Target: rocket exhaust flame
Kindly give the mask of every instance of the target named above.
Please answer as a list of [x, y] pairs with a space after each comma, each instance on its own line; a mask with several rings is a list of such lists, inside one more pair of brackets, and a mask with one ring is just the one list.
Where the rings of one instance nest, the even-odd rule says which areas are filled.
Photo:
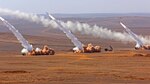
[[84, 48], [82, 47], [83, 45], [71, 32], [71, 31], [65, 28], [60, 24], [59, 20], [57, 20], [51, 15], [47, 13], [50, 18], [56, 22], [57, 25], [58, 23], [58, 28], [63, 31], [66, 35], [72, 42], [76, 47], [76, 49], [78, 49], [82, 50]]
[[9, 29], [16, 37], [23, 47], [29, 51], [31, 51], [33, 49], [32, 45], [30, 45], [26, 39], [17, 31], [19, 30], [16, 30], [14, 26], [11, 25], [11, 24], [1, 17], [0, 18], [0, 19]]

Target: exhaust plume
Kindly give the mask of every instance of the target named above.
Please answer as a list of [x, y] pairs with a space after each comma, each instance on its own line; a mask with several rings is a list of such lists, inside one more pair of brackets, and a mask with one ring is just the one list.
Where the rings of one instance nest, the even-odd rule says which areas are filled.
[[95, 37], [100, 37], [101, 38], [114, 40], [118, 41], [127, 42], [132, 42], [132, 40], [130, 36], [126, 33], [117, 32], [109, 30], [109, 29], [97, 26], [98, 25], [90, 26], [89, 24], [85, 23], [75, 22], [67, 21], [66, 23], [62, 22], [61, 23], [63, 26], [67, 28], [73, 32], [79, 32], [83, 34], [91, 35]]
[[[97, 26], [98, 25], [90, 26], [89, 24], [85, 23], [75, 22], [68, 21], [65, 23], [66, 22], [61, 22], [62, 25], [66, 28], [67, 28], [73, 32], [79, 32], [83, 34], [91, 35], [95, 37], [101, 37], [99, 38], [109, 39], [117, 41], [120, 41], [124, 43], [129, 42], [134, 42], [134, 41], [130, 35], [124, 32], [123, 33], [119, 32], [116, 32], [109, 29]], [[143, 44], [150, 44], [150, 36], [146, 36], [144, 37], [140, 35], [139, 38], [142, 40]]]
[[50, 26], [51, 25], [52, 25], [54, 29], [55, 28], [57, 27], [57, 23], [56, 25], [54, 21], [49, 21], [51, 20], [47, 19], [43, 16], [38, 16], [35, 14], [31, 14], [23, 12], [17, 11], [19, 10], [15, 11], [14, 11], [7, 9], [0, 8], [0, 15], [6, 15], [15, 16], [17, 18], [27, 20], [31, 22], [40, 23], [46, 27]]
[[14, 26], [11, 25], [11, 24], [1, 17], [0, 18], [0, 19], [5, 25], [6, 26], [8, 27], [10, 31], [14, 34], [23, 47], [29, 51], [31, 51], [33, 49], [32, 45], [29, 44], [27, 40], [25, 40], [25, 38], [17, 31], [19, 30], [16, 30]]
[[[97, 26], [97, 25], [92, 26], [88, 25], [90, 24], [77, 22], [67, 21], [66, 23], [62, 21], [60, 21], [60, 22], [63, 27], [68, 29], [72, 31], [73, 32], [79, 32], [83, 34], [91, 35], [97, 37], [103, 38], [106, 39], [110, 39], [123, 42], [134, 42], [131, 36], [126, 33], [124, 33], [112, 31], [109, 29]], [[54, 28], [58, 28], [58, 24], [57, 24], [52, 20], [47, 19], [43, 16], [44, 17], [40, 16], [42, 17], [32, 14], [30, 14], [18, 11], [13, 11], [8, 9], [4, 9], [0, 8], [0, 15], [9, 15], [14, 16], [18, 18], [27, 20], [33, 22], [40, 23], [46, 27], [49, 27], [50, 26]], [[143, 42], [145, 44], [150, 44], [150, 37], [148, 36], [146, 37], [140, 36], [140, 38]]]
[[120, 23], [122, 26], [126, 31], [126, 33], [127, 31], [129, 35], [133, 37], [132, 38], [136, 41], [136, 47], [144, 46], [143, 45], [143, 43], [139, 37], [128, 28], [121, 22]]
[[49, 17], [50, 18], [56, 22], [57, 25], [58, 23], [58, 28], [63, 31], [66, 35], [78, 49], [82, 50], [83, 49], [83, 45], [82, 44], [71, 32], [71, 31], [65, 28], [60, 24], [59, 20], [56, 20], [53, 16], [48, 13], [47, 14]]

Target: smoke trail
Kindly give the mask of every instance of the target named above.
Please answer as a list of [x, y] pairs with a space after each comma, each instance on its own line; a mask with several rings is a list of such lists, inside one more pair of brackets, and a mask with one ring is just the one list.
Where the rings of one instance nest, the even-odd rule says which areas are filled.
[[32, 14], [21, 12], [17, 10], [18, 11], [14, 11], [7, 9], [0, 8], [0, 15], [6, 15], [15, 16], [16, 18], [23, 19], [33, 22], [38, 23], [40, 23], [46, 27], [51, 26], [53, 26], [55, 28], [57, 27], [57, 23], [56, 25], [55, 22], [51, 20], [50, 22], [50, 20], [45, 18], [44, 16], [37, 16], [36, 14]]
[[11, 24], [1, 17], [0, 16], [0, 20], [8, 27], [11, 32], [12, 30], [12, 32], [16, 37], [23, 47], [27, 49], [29, 51], [31, 51], [33, 49], [32, 45], [29, 44], [27, 40], [25, 40], [25, 38], [17, 31], [19, 30], [16, 30], [14, 26], [11, 25]]
[[[109, 29], [97, 26], [98, 25], [91, 26], [86, 23], [74, 22], [68, 21], [65, 23], [66, 22], [61, 22], [62, 25], [66, 28], [72, 31], [73, 32], [79, 32], [83, 34], [91, 35], [97, 37], [103, 38], [106, 39], [110, 39], [123, 42], [132, 42], [134, 41], [131, 36], [126, 33], [117, 32], [109, 30]], [[11, 15], [21, 19], [23, 19], [34, 22], [43, 24], [45, 27], [52, 26], [53, 28], [57, 28], [58, 26], [54, 21], [46, 19], [47, 18], [37, 16], [38, 15], [30, 14], [18, 11], [13, 11], [8, 9], [4, 9], [0, 8], [0, 14], [9, 15]], [[148, 37], [144, 37], [142, 36], [140, 37], [144, 43], [145, 44], [150, 44], [150, 38]]]
[[71, 32], [71, 31], [65, 28], [60, 24], [59, 20], [56, 20], [53, 16], [48, 13], [47, 14], [48, 16], [58, 24], [58, 28], [64, 32], [69, 39], [71, 39], [72, 42], [76, 47], [77, 48], [82, 50], [83, 48], [82, 44]]
[[[95, 37], [101, 37], [99, 38], [109, 39], [117, 41], [120, 41], [124, 43], [125, 41], [125, 43], [128, 42], [134, 42], [134, 39], [128, 34], [124, 32], [123, 33], [119, 32], [116, 32], [109, 29], [97, 26], [98, 25], [90, 26], [90, 25], [86, 23], [82, 23], [78, 22], [67, 21], [65, 24], [65, 22], [61, 22], [62, 25], [67, 28], [73, 32], [79, 32], [83, 34], [91, 35]], [[150, 36], [148, 36], [142, 37], [144, 36], [139, 36], [139, 37], [142, 41], [144, 44], [150, 44]]]
[[141, 39], [138, 37], [139, 36], [134, 33], [121, 22], [120, 23], [122, 26], [126, 31], [126, 33], [127, 31], [129, 35], [133, 37], [132, 38], [136, 41], [136, 47], [139, 48], [141, 46], [143, 46], [143, 41], [142, 43]]
[[67, 28], [73, 32], [79, 32], [83, 34], [92, 35], [95, 37], [98, 37], [106, 39], [110, 39], [118, 41], [120, 41], [124, 42], [124, 41], [128, 42], [132, 42], [132, 40], [130, 36], [126, 33], [117, 32], [109, 30], [109, 29], [97, 26], [98, 25], [90, 26], [89, 24], [85, 23], [75, 22], [67, 21], [66, 23], [62, 22], [61, 23], [63, 26]]
[[[92, 35], [96, 37], [99, 37], [107, 39], [111, 39], [124, 42], [127, 41], [127, 42], [130, 41], [131, 43], [132, 39], [129, 38], [131, 37], [127, 35], [129, 34], [125, 34], [118, 32], [114, 32], [110, 30], [109, 30], [106, 28], [99, 27], [95, 25], [96, 26], [91, 27], [91, 26], [85, 23], [80, 23], [78, 22], [74, 23], [70, 21], [66, 22], [68, 23], [61, 22], [62, 25], [66, 28], [67, 28], [73, 32], [80, 32], [85, 34]], [[54, 21], [43, 18], [45, 17], [40, 17], [36, 15], [32, 14], [30, 14], [18, 11], [13, 11], [8, 9], [4, 9], [0, 8], [0, 14], [9, 15], [11, 15], [21, 19], [23, 19], [34, 22], [38, 23], [42, 23], [45, 27], [52, 26], [53, 28], [57, 28], [58, 26]]]
[[150, 44], [150, 36], [144, 36], [144, 37], [141, 35], [139, 35], [139, 39], [140, 38], [143, 43], [144, 41], [144, 44]]

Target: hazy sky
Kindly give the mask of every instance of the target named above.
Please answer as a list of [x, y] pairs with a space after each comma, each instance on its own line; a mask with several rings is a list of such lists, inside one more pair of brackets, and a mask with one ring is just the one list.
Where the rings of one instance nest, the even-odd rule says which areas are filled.
[[150, 0], [0, 0], [0, 7], [3, 8], [8, 8], [14, 10], [19, 10], [27, 12], [42, 13], [46, 11], [50, 12], [51, 13], [150, 13]]

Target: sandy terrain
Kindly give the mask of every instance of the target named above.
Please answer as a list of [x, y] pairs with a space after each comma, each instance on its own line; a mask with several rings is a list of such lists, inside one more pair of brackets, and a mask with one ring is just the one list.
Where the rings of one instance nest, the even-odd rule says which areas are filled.
[[[7, 29], [3, 30], [2, 29], [7, 27], [2, 26], [0, 29], [5, 32], [0, 32], [0, 84], [149, 84], [150, 80], [150, 55], [144, 55], [150, 53], [149, 51], [137, 51], [133, 49], [135, 43], [125, 44], [115, 41], [106, 40], [106, 39], [95, 38], [91, 36], [76, 34], [76, 35], [84, 44], [89, 43], [94, 43], [94, 45], [100, 45], [103, 49], [109, 45], [113, 45], [114, 51], [112, 52], [106, 52], [102, 51], [101, 53], [85, 54], [75, 54], [70, 51], [71, 48], [73, 48], [73, 44], [66, 37], [61, 31], [54, 29], [49, 30], [48, 28], [40, 28], [43, 26], [32, 25], [34, 24], [28, 23], [22, 24], [17, 26], [16, 22], [16, 27], [21, 31], [26, 39], [32, 44], [37, 47], [41, 47], [45, 44], [56, 50], [56, 55], [52, 56], [24, 56], [20, 55], [20, 51], [22, 48], [20, 44], [13, 35]], [[143, 31], [148, 32], [149, 28], [147, 26], [146, 30], [141, 28], [135, 29], [137, 33], [138, 32]], [[31, 26], [23, 26], [20, 29], [21, 25], [31, 24]], [[27, 29], [32, 29], [32, 32], [23, 28], [28, 27]], [[120, 29], [117, 26], [115, 30]], [[37, 27], [38, 30], [33, 28]]]

